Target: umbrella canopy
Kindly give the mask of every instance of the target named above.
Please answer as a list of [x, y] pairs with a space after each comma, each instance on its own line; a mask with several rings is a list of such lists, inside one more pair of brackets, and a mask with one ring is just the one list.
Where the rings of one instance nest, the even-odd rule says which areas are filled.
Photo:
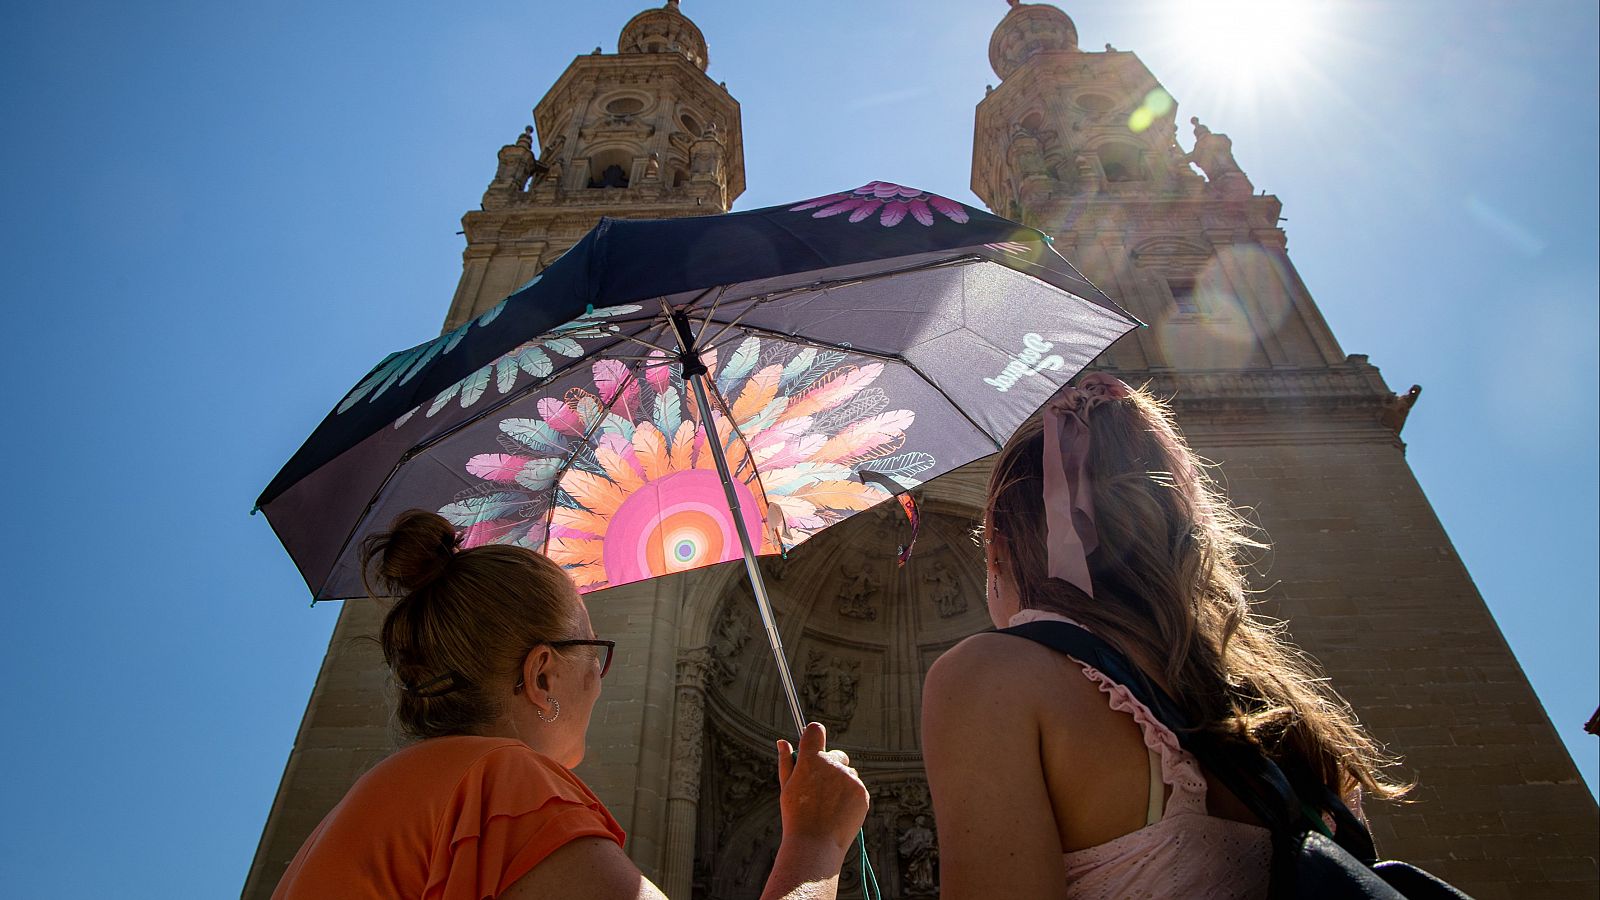
[[462, 529], [464, 544], [511, 543], [542, 551], [567, 569], [583, 592], [739, 558], [747, 533], [755, 553], [778, 552], [892, 495], [885, 481], [908, 488], [993, 451], [1060, 386], [1137, 322], [1073, 269], [1038, 231], [914, 188], [877, 181], [858, 189], [766, 209], [698, 218], [642, 221], [606, 219], [536, 279], [481, 316], [434, 340], [386, 358], [338, 404], [257, 501], [319, 600], [364, 595], [358, 557], [361, 540], [410, 507], [436, 509]]

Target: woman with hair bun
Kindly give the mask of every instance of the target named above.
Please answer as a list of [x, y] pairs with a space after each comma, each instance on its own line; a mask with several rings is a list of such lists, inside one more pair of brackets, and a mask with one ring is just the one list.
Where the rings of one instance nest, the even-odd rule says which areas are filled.
[[[1119, 652], [1167, 695], [1212, 745], [1265, 753], [1286, 773], [1300, 797], [1339, 797], [1359, 814], [1360, 790], [1391, 798], [1405, 791], [1380, 773], [1391, 762], [1357, 723], [1347, 704], [1280, 632], [1251, 611], [1242, 570], [1244, 553], [1260, 547], [1181, 437], [1164, 403], [1108, 375], [1096, 373], [1061, 391], [1015, 433], [996, 458], [987, 493], [983, 530], [990, 616], [997, 630], [1032, 622], [1064, 622], [1084, 628]], [[946, 900], [999, 897], [1058, 898], [1184, 897], [1259, 898], [1267, 896], [1272, 845], [1269, 830], [1124, 686], [1087, 664], [1032, 640], [985, 632], [962, 641], [936, 661], [926, 677], [921, 735], [939, 835], [942, 898]]]
[[[275, 899], [478, 900], [485, 898], [660, 898], [660, 893], [622, 851], [623, 832], [602, 803], [571, 770], [584, 757], [586, 733], [614, 645], [595, 636], [582, 600], [561, 567], [529, 549], [496, 545], [461, 550], [451, 524], [435, 514], [415, 509], [399, 516], [390, 530], [367, 539], [362, 562], [383, 588], [368, 593], [400, 597], [383, 621], [380, 639], [385, 660], [399, 688], [396, 723], [414, 742], [364, 774], [315, 830], [292, 861], [273, 895]], [[844, 854], [865, 817], [869, 797], [842, 751], [827, 751], [823, 726], [812, 723], [801, 738], [797, 754], [785, 740], [776, 742], [783, 837], [763, 899], [834, 897]]]

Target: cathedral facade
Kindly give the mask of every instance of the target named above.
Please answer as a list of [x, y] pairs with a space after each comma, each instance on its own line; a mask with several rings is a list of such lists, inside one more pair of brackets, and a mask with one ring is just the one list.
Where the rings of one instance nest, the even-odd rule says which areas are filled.
[[[1251, 507], [1274, 544], [1263, 563], [1264, 612], [1281, 617], [1418, 784], [1409, 803], [1368, 806], [1380, 853], [1416, 862], [1481, 898], [1593, 896], [1596, 886], [1597, 808], [1406, 462], [1400, 432], [1418, 391], [1392, 392], [1367, 357], [1343, 352], [1287, 255], [1278, 199], [1255, 189], [1224, 135], [1189, 117], [1182, 149], [1177, 104], [1133, 52], [1082, 50], [1072, 20], [1055, 6], [1014, 2], [990, 38], [989, 58], [1000, 81], [977, 105], [971, 188], [991, 210], [1052, 234], [1061, 253], [1150, 327], [1128, 335], [1094, 365], [1169, 396], [1191, 444], [1220, 467], [1234, 503]], [[722, 566], [609, 590], [589, 598], [596, 633], [618, 640], [618, 655], [592, 719], [588, 757], [579, 771], [629, 832], [627, 853], [671, 898], [749, 898], [770, 864], [779, 837], [771, 738], [791, 729], [741, 568]], [[981, 560], [971, 537], [986, 473], [981, 462], [931, 483], [921, 493], [925, 521], [909, 564], [896, 565], [897, 509], [868, 511], [764, 567], [803, 702], [860, 770], [874, 797], [866, 829], [885, 897], [937, 897], [938, 850], [917, 732], [923, 674], [942, 651], [988, 625]], [[479, 209], [466, 213], [463, 274], [444, 327], [481, 313], [540, 271], [604, 216], [654, 218], [726, 212], [745, 187], [739, 103], [706, 75], [708, 42], [673, 0], [626, 23], [616, 53], [579, 56], [533, 110], [535, 126], [503, 148]], [[243, 893], [264, 900], [305, 837], [361, 773], [392, 750], [383, 664], [371, 642], [383, 610], [361, 601], [343, 607]], [[861, 895], [848, 866], [841, 896]]]

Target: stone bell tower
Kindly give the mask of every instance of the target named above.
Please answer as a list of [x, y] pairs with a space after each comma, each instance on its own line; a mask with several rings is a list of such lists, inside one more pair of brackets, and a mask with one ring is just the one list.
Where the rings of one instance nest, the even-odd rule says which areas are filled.
[[462, 218], [467, 241], [462, 277], [445, 323], [447, 331], [488, 308], [534, 276], [586, 233], [600, 217], [661, 218], [724, 213], [745, 189], [740, 108], [724, 86], [707, 77], [708, 47], [700, 28], [680, 11], [678, 0], [669, 0], [664, 7], [639, 12], [620, 32], [617, 54], [594, 53], [576, 58], [533, 110], [535, 125], [499, 151], [497, 168], [478, 209]]
[[1271, 613], [1288, 619], [1294, 638], [1318, 659], [1376, 737], [1404, 759], [1406, 775], [1418, 783], [1410, 804], [1368, 804], [1380, 852], [1418, 863], [1479, 897], [1592, 896], [1596, 885], [1597, 808], [1406, 462], [1400, 432], [1421, 388], [1395, 395], [1364, 355], [1345, 355], [1287, 254], [1278, 198], [1255, 191], [1226, 137], [1189, 116], [1190, 151], [1179, 146], [1177, 102], [1130, 51], [1083, 51], [1072, 19], [1054, 6], [1010, 1], [1011, 8], [992, 35], [988, 56], [1000, 81], [977, 106], [971, 187], [991, 209], [1053, 234], [1062, 253], [1150, 327], [1127, 336], [1096, 363], [1132, 383], [1148, 382], [1173, 399], [1182, 427], [1200, 454], [1216, 462], [1233, 502], [1252, 508], [1274, 547], [1253, 579]]
[[[595, 52], [575, 58], [533, 111], [534, 124], [502, 149], [479, 208], [464, 215], [463, 272], [445, 322], [447, 330], [482, 312], [531, 279], [594, 226], [600, 217], [661, 218], [726, 212], [745, 188], [740, 108], [727, 89], [707, 76], [708, 48], [701, 30], [672, 1], [636, 15], [621, 30], [615, 55]], [[618, 639], [620, 650], [592, 719], [589, 753], [581, 773], [629, 832], [628, 852], [649, 875], [669, 880], [688, 864], [693, 834], [678, 837], [686, 851], [673, 856], [677, 869], [663, 863], [667, 828], [666, 747], [671, 735], [677, 659], [673, 617], [694, 584], [680, 577], [617, 588], [591, 608], [596, 629]], [[360, 775], [397, 748], [389, 727], [386, 671], [374, 640], [384, 611], [376, 601], [354, 601], [343, 605], [242, 893], [245, 900], [266, 900], [305, 839]]]

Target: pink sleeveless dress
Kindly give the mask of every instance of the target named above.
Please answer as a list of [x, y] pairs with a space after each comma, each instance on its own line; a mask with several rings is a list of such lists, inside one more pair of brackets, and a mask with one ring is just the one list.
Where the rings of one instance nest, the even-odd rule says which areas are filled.
[[[1132, 715], [1142, 732], [1151, 762], [1152, 779], [1146, 827], [1096, 846], [1063, 854], [1069, 895], [1076, 900], [1123, 900], [1127, 898], [1203, 897], [1230, 900], [1258, 900], [1267, 896], [1271, 851], [1270, 834], [1265, 828], [1206, 815], [1207, 784], [1197, 760], [1181, 747], [1175, 734], [1160, 722], [1129, 691], [1093, 667], [1073, 659], [1106, 696], [1112, 709]], [[1011, 626], [1033, 621], [1059, 621], [1080, 624], [1057, 614], [1026, 609], [1011, 619]], [[1162, 801], [1168, 785], [1172, 794]]]

